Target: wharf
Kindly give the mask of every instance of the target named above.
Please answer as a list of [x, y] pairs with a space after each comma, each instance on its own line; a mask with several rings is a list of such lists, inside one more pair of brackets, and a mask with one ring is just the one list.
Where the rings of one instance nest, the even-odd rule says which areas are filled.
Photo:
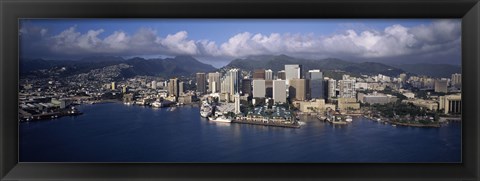
[[244, 120], [232, 120], [232, 123], [247, 124], [257, 125], [272, 126], [276, 127], [293, 128], [300, 128], [300, 125], [297, 123], [289, 124], [285, 123], [281, 123], [267, 122], [252, 121]]

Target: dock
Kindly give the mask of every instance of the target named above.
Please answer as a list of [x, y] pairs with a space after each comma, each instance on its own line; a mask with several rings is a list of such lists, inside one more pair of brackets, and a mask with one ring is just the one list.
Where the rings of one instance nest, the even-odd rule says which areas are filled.
[[232, 120], [232, 123], [247, 124], [255, 125], [272, 126], [276, 127], [293, 128], [300, 128], [301, 126], [297, 123], [290, 123], [292, 124], [286, 123], [280, 123], [271, 121], [265, 122], [254, 121], [242, 120], [236, 119], [238, 120]]

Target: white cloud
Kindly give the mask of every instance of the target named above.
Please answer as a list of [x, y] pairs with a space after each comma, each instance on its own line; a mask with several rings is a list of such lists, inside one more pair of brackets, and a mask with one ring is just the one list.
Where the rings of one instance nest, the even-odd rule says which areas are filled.
[[178, 55], [185, 54], [203, 57], [217, 57], [236, 58], [250, 55], [271, 54], [304, 55], [310, 57], [339, 57], [384, 58], [422, 54], [433, 54], [447, 50], [451, 51], [460, 45], [460, 35], [461, 29], [459, 21], [443, 20], [437, 20], [429, 24], [412, 27], [406, 27], [398, 24], [387, 27], [383, 30], [365, 29], [356, 32], [353, 28], [329, 35], [278, 33], [265, 34], [246, 32], [236, 34], [224, 42], [216, 42], [208, 39], [200, 40], [189, 39], [187, 31], [181, 31], [169, 34], [164, 37], [157, 35], [157, 30], [150, 28], [141, 28], [132, 34], [118, 30], [99, 38], [106, 32], [102, 29], [90, 30], [84, 33], [79, 32], [75, 26], [67, 29], [56, 35], [51, 36], [46, 28], [35, 28], [21, 27], [20, 32], [23, 37], [34, 33], [50, 51], [57, 54], [84, 55], [90, 53], [99, 53], [125, 55]]

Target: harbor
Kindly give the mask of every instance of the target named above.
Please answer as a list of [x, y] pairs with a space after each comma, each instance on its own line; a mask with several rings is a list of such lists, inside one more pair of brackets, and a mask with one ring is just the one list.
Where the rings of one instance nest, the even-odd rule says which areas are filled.
[[[455, 146], [461, 144], [461, 122], [453, 121], [446, 125], [435, 129], [399, 126], [395, 127], [388, 124], [381, 124], [363, 117], [353, 117], [352, 123], [345, 126], [333, 126], [327, 122], [320, 121], [314, 117], [302, 116], [299, 129], [279, 127], [275, 125], [267, 126], [251, 124], [229, 123], [213, 122], [199, 116], [200, 106], [181, 106], [172, 111], [167, 108], [154, 109], [143, 106], [129, 106], [118, 103], [85, 105], [75, 106], [84, 114], [80, 116], [62, 117], [49, 121], [20, 122], [19, 126], [21, 155], [19, 161], [70, 161], [87, 162], [93, 159], [106, 162], [116, 161], [135, 162], [151, 161], [156, 162], [178, 162], [187, 161], [210, 162], [240, 162], [246, 160], [260, 162], [286, 162], [294, 160], [304, 162], [390, 162], [433, 161], [453, 162], [461, 160], [461, 147]], [[407, 146], [404, 142], [416, 142], [415, 146]], [[373, 152], [371, 148], [384, 148]], [[70, 146], [72, 142], [77, 143], [75, 147]], [[444, 131], [451, 134], [437, 134]], [[345, 156], [356, 154], [355, 158]], [[178, 119], [186, 116], [190, 119]], [[399, 148], [394, 145], [406, 145]], [[290, 154], [300, 152], [305, 154]], [[308, 157], [301, 156], [308, 153]], [[100, 150], [111, 150], [106, 152]]]

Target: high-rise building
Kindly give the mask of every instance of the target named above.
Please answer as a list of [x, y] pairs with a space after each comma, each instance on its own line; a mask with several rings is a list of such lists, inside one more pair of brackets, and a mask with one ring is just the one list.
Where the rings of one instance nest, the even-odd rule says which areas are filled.
[[[211, 83], [211, 86], [216, 87], [221, 83], [218, 83], [214, 81]], [[217, 90], [213, 89], [211, 90], [212, 92], [210, 93], [217, 93]]]
[[182, 81], [183, 82], [179, 82], [179, 95], [183, 95], [184, 91], [184, 82]]
[[253, 75], [253, 79], [256, 80], [265, 80], [265, 70], [263, 69], [256, 69], [255, 71], [254, 69]]
[[196, 88], [197, 92], [200, 92], [200, 94], [205, 94], [206, 92], [206, 74], [204, 73], [196, 73]]
[[356, 81], [351, 79], [348, 79], [344, 80], [340, 80], [338, 81], [339, 89], [339, 97], [342, 98], [356, 98], [355, 82]]
[[301, 76], [302, 70], [302, 65], [294, 64], [290, 65], [285, 65], [285, 76], [287, 85], [289, 85], [289, 81], [292, 79], [299, 79], [303, 77]]
[[461, 88], [462, 82], [462, 78], [461, 74], [455, 73], [456, 74], [452, 74], [451, 77], [451, 84], [452, 86], [457, 88]]
[[272, 98], [273, 94], [273, 80], [265, 80], [266, 96], [266, 97], [271, 98]]
[[151, 86], [149, 86], [153, 89], [156, 89], [157, 87], [157, 83], [154, 79], [154, 81], [151, 81]]
[[327, 92], [328, 98], [333, 98], [337, 97], [336, 94], [337, 85], [337, 81], [335, 79], [331, 79], [331, 78], [327, 80], [328, 84], [327, 86], [328, 88], [328, 94]]
[[234, 94], [239, 92], [240, 88], [240, 73], [239, 69], [230, 69], [230, 70], [226, 72], [226, 73], [223, 78], [222, 76], [221, 83], [221, 92], [223, 93], [227, 93], [230, 95], [234, 95]]
[[253, 97], [256, 98], [261, 98], [266, 97], [266, 91], [265, 80], [253, 80]]
[[275, 103], [285, 103], [286, 101], [286, 81], [284, 80], [273, 80], [273, 98]]
[[239, 69], [232, 69], [229, 71], [230, 75], [232, 84], [231, 83], [230, 89], [231, 94], [234, 95], [235, 93], [239, 93], [240, 89], [240, 82], [241, 78], [240, 73], [241, 73]]
[[221, 76], [219, 72], [215, 72], [213, 73], [209, 73], [208, 76], [208, 91], [211, 93], [219, 92], [220, 90], [220, 78]]
[[240, 96], [237, 92], [234, 97], [234, 105], [235, 103], [234, 112], [235, 114], [239, 114], [240, 112]]
[[251, 96], [252, 94], [252, 80], [250, 79], [243, 79], [241, 82], [241, 92], [244, 96], [245, 95], [247, 94]]
[[323, 77], [323, 73], [319, 70], [309, 70], [306, 77], [309, 81], [309, 88], [307, 91], [307, 98], [310, 99], [324, 99], [324, 87], [323, 83], [324, 83]]
[[273, 80], [273, 73], [271, 69], [267, 69], [269, 70], [265, 70], [265, 80]]
[[289, 96], [290, 100], [299, 100], [301, 101], [306, 100], [307, 93], [308, 87], [308, 81], [305, 79], [292, 79], [290, 80], [289, 91]]
[[178, 78], [174, 78], [170, 79], [170, 80], [168, 84], [168, 89], [169, 95], [177, 97], [179, 96], [179, 82]]
[[446, 80], [435, 80], [435, 86], [434, 91], [437, 92], [447, 93], [448, 91], [447, 87], [448, 83], [448, 81]]
[[286, 79], [285, 75], [285, 71], [283, 70], [279, 71], [277, 73], [277, 79], [284, 80]]
[[111, 82], [111, 90], [115, 90], [116, 88], [115, 82]]

